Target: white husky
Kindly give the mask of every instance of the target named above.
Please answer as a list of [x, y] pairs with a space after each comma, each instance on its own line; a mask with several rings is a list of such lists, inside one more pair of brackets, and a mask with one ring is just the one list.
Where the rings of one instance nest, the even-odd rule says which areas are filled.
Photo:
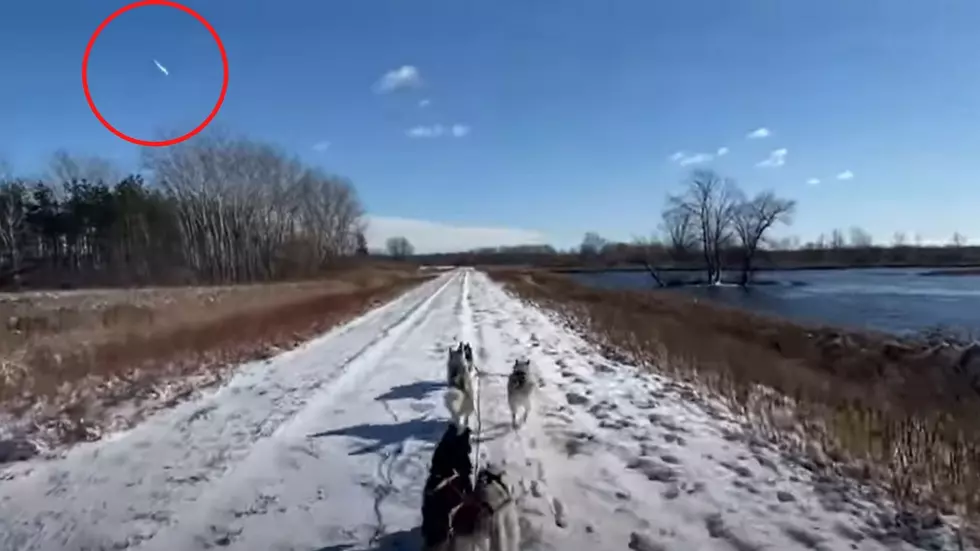
[[472, 350], [469, 344], [461, 343], [456, 347], [450, 347], [448, 354], [447, 367], [447, 380], [449, 387], [445, 394], [445, 404], [450, 413], [453, 422], [460, 432], [469, 426], [469, 420], [475, 409], [474, 382], [474, 372]]
[[[512, 416], [512, 424], [515, 429], [526, 423], [531, 407], [531, 398], [534, 387], [534, 383], [531, 372], [529, 359], [517, 359], [514, 364], [511, 372], [508, 377], [507, 386], [508, 401]], [[522, 412], [521, 420], [518, 424], [518, 411]]]

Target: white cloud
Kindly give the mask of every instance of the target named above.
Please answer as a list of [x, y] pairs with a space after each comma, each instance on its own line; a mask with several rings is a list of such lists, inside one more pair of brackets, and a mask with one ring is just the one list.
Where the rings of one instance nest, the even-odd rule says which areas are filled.
[[854, 174], [851, 170], [846, 170], [836, 175], [838, 176], [835, 177], [839, 180], [850, 180], [854, 178]]
[[717, 156], [723, 156], [728, 154], [729, 152], [729, 148], [727, 147], [720, 147], [717, 151]]
[[420, 125], [412, 128], [406, 131], [406, 135], [411, 138], [437, 138], [445, 136], [451, 136], [457, 138], [463, 138], [471, 132], [471, 128], [468, 125], [456, 123], [448, 127], [440, 124], [426, 125]]
[[437, 138], [445, 134], [446, 129], [442, 125], [437, 124], [428, 126], [422, 125], [414, 127], [406, 131], [406, 135], [412, 138]]
[[712, 161], [714, 157], [713, 155], [706, 153], [697, 153], [687, 156], [683, 157], [678, 163], [682, 166], [686, 166], [694, 164], [700, 164]]
[[672, 154], [669, 158], [669, 160], [675, 162], [679, 162], [685, 157], [685, 153], [683, 151], [679, 151]]
[[427, 107], [431, 104], [431, 100], [427, 99], [423, 99], [418, 102], [419, 107], [423, 108]]
[[756, 166], [765, 168], [780, 167], [785, 164], [786, 157], [788, 154], [788, 150], [784, 148], [772, 150], [768, 158], [756, 164]]
[[395, 91], [400, 89], [415, 88], [422, 86], [422, 79], [420, 73], [416, 67], [411, 65], [405, 65], [387, 72], [374, 84], [374, 89], [376, 93], [386, 93]]
[[328, 141], [322, 141], [314, 144], [312, 148], [315, 152], [322, 153], [328, 150], [332, 143]]
[[760, 127], [747, 134], [745, 138], [752, 139], [760, 139], [768, 137], [772, 134], [769, 129], [765, 127]]
[[370, 248], [383, 249], [388, 238], [402, 235], [413, 244], [417, 253], [449, 252], [470, 250], [475, 248], [532, 244], [546, 244], [549, 240], [540, 232], [514, 228], [458, 226], [431, 221], [394, 217], [368, 215], [366, 237]]
[[821, 182], [821, 180], [817, 178], [811, 178], [806, 181], [807, 184], [812, 185], [819, 185]]

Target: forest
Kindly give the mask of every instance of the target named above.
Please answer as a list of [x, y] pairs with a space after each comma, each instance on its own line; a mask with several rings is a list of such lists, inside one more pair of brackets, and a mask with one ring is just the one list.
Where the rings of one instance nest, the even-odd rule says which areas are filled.
[[138, 173], [122, 174], [110, 163], [100, 158], [73, 156], [62, 150], [53, 156], [47, 175], [33, 178], [16, 176], [10, 169], [0, 171], [0, 285], [7, 289], [155, 285], [222, 284], [268, 281], [314, 277], [355, 254], [367, 254], [362, 206], [352, 182], [308, 166], [272, 145], [225, 133], [215, 132], [169, 148], [143, 148]]

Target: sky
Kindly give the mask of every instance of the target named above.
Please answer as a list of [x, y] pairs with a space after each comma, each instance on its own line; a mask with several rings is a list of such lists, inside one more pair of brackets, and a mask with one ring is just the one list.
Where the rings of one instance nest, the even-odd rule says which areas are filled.
[[[352, 179], [369, 214], [369, 241], [378, 246], [390, 235], [406, 235], [420, 252], [527, 243], [574, 247], [588, 230], [617, 241], [655, 233], [666, 194], [678, 192], [691, 168], [710, 168], [735, 179], [748, 194], [770, 189], [799, 203], [793, 224], [777, 233], [806, 240], [858, 224], [884, 243], [897, 231], [944, 243], [956, 231], [980, 242], [980, 170], [980, 3], [975, 0], [563, 0], [430, 1], [380, 0], [186, 0], [185, 4], [207, 18], [223, 39], [230, 65], [228, 95], [214, 123], [284, 147], [308, 163]], [[101, 0], [0, 3], [0, 34], [7, 45], [0, 54], [0, 155], [20, 174], [40, 172], [55, 149], [105, 157], [135, 170], [140, 149], [109, 133], [89, 110], [81, 85], [81, 60], [87, 42], [100, 23], [126, 2]], [[211, 34], [190, 15], [166, 6], [146, 6], [121, 15], [97, 38], [88, 67], [92, 96], [102, 115], [119, 130], [145, 140], [185, 133], [205, 119], [217, 100], [222, 74], [221, 59]]]

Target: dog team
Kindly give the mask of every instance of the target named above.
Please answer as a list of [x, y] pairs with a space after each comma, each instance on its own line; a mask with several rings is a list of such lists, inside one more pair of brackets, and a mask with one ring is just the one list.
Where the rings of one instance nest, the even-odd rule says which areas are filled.
[[[433, 453], [429, 474], [425, 485], [422, 508], [422, 532], [425, 551], [518, 551], [520, 544], [520, 530], [513, 488], [506, 480], [506, 474], [502, 468], [491, 464], [481, 468], [474, 483], [470, 480], [473, 472], [470, 420], [474, 414], [479, 415], [475, 391], [478, 372], [475, 365], [471, 346], [467, 342], [449, 347], [446, 374], [448, 387], [444, 397], [450, 416], [450, 423]], [[525, 424], [530, 412], [534, 384], [529, 359], [517, 359], [507, 379], [507, 394], [512, 426], [516, 430]]]

